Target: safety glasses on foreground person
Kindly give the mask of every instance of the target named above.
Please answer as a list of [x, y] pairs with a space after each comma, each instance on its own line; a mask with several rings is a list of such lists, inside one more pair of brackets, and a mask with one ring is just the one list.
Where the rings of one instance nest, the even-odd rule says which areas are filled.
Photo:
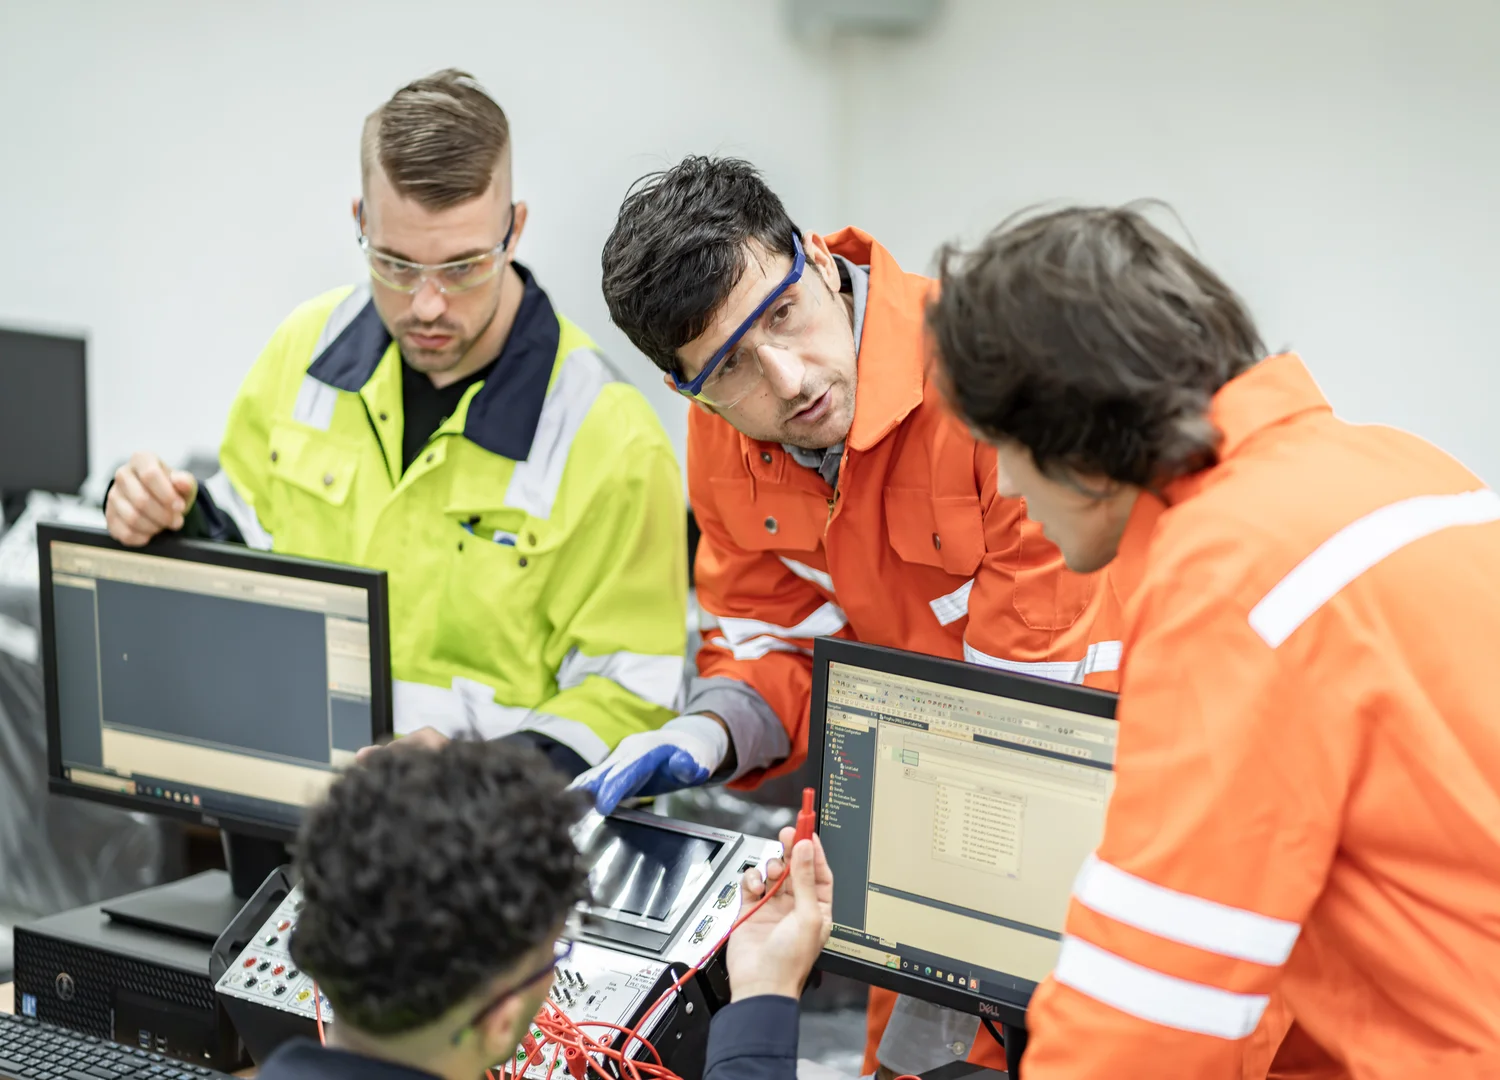
[[358, 244], [366, 259], [372, 277], [382, 285], [397, 292], [412, 293], [419, 289], [425, 281], [430, 281], [438, 292], [445, 294], [467, 291], [494, 278], [504, 265], [502, 257], [511, 242], [515, 221], [515, 204], [511, 205], [510, 222], [503, 240], [492, 250], [468, 258], [437, 264], [416, 263], [381, 251], [372, 245], [363, 230], [363, 206], [362, 199], [355, 211]]
[[574, 946], [573, 940], [566, 938], [560, 938], [553, 943], [553, 956], [548, 963], [527, 975], [484, 1005], [452, 1036], [453, 1045], [459, 1045], [466, 1035], [480, 1024], [493, 1012], [511, 998], [550, 974], [571, 956]]
[[751, 313], [708, 361], [693, 380], [685, 382], [673, 373], [674, 384], [679, 393], [721, 409], [729, 409], [745, 398], [760, 382], [763, 372], [758, 354], [752, 353], [746, 357], [733, 356], [741, 340], [763, 315], [789, 288], [800, 280], [806, 265], [805, 254], [800, 239], [794, 232], [792, 238], [795, 253], [793, 265], [789, 273]]

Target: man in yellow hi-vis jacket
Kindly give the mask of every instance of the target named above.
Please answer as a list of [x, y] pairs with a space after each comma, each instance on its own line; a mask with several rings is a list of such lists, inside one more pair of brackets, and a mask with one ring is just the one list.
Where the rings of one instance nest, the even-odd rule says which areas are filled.
[[237, 541], [281, 552], [383, 568], [389, 572], [396, 729], [430, 743], [462, 730], [538, 741], [555, 765], [572, 775], [599, 761], [626, 735], [654, 729], [676, 714], [686, 637], [686, 531], [682, 480], [670, 443], [645, 398], [616, 375], [584, 332], [557, 313], [531, 274], [512, 259], [526, 221], [526, 204], [512, 202], [508, 122], [497, 104], [467, 75], [447, 70], [405, 87], [366, 121], [362, 148], [363, 196], [353, 206], [370, 281], [320, 296], [295, 310], [268, 343], [234, 401], [221, 450], [221, 472], [202, 486], [148, 454], [138, 454], [117, 474], [105, 506], [111, 532], [125, 544], [142, 544], [163, 530]]

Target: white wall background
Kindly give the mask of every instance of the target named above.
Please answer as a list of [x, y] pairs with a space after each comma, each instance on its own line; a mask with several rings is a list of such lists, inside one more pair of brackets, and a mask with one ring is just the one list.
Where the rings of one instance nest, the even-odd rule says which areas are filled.
[[472, 69], [508, 110], [516, 137], [517, 192], [533, 209], [522, 253], [562, 308], [591, 330], [654, 400], [680, 446], [684, 412], [608, 322], [598, 286], [598, 254], [628, 182], [689, 152], [734, 152], [758, 162], [805, 228], [862, 224], [913, 268], [925, 268], [942, 239], [974, 237], [1011, 211], [1042, 200], [1165, 198], [1179, 210], [1203, 256], [1248, 298], [1271, 345], [1301, 349], [1343, 415], [1405, 426], [1441, 443], [1490, 480], [1500, 483], [1500, 440], [1492, 433], [1500, 270], [1500, 4], [1492, 0], [1055, 0], [948, 0], [937, 25], [913, 40], [799, 44], [786, 32], [779, 0], [456, 0], [430, 5], [352, 0], [227, 3], [0, 0], [0, 323], [87, 329], [91, 340], [94, 465], [101, 468], [141, 445], [171, 457], [216, 446], [225, 411], [243, 373], [278, 321], [298, 302], [359, 273], [346, 206], [357, 185], [357, 137], [362, 117], [405, 80], [449, 64]]
[[249, 3], [177, 0], [0, 0], [0, 323], [85, 328], [91, 337], [92, 458], [96, 470], [142, 446], [174, 459], [195, 448], [216, 450], [227, 408], [244, 373], [281, 319], [297, 304], [362, 272], [348, 209], [358, 186], [358, 138], [363, 118], [407, 80], [448, 65], [470, 69], [502, 104], [512, 122], [517, 193], [531, 213], [521, 253], [560, 308], [593, 333], [658, 406], [680, 448], [685, 430], [685, 409], [608, 321], [599, 285], [599, 255], [629, 182], [690, 152], [730, 152], [753, 159], [810, 221], [831, 216], [828, 141], [831, 81], [786, 38], [774, 0], [448, 0], [433, 4], [376, 0], [289, 0]]
[[956, 236], [971, 240], [1017, 209], [1050, 200], [1115, 203], [1151, 195], [1171, 202], [1205, 259], [1247, 299], [1269, 346], [1299, 349], [1339, 412], [1348, 419], [1404, 426], [1444, 446], [1492, 483], [1500, 483], [1500, 435], [1493, 418], [1500, 386], [1500, 8], [1496, 0], [1183, 0], [949, 0], [936, 26], [915, 42], [864, 44], [845, 50], [853, 158], [836, 182], [849, 216], [885, 242], [909, 268], [929, 268], [936, 243]]

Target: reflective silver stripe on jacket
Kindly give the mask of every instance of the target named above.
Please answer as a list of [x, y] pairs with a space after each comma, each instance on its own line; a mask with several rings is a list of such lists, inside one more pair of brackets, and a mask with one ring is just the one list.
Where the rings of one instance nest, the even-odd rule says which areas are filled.
[[521, 509], [536, 518], [549, 519], [559, 491], [573, 441], [585, 421], [597, 398], [606, 386], [621, 379], [603, 357], [592, 348], [579, 347], [565, 357], [544, 402], [527, 460], [516, 463], [504, 500], [504, 506]]
[[221, 469], [204, 482], [203, 487], [212, 499], [214, 504], [232, 520], [238, 528], [247, 546], [260, 550], [272, 550], [273, 538], [259, 520], [254, 508], [243, 498], [226, 473]]

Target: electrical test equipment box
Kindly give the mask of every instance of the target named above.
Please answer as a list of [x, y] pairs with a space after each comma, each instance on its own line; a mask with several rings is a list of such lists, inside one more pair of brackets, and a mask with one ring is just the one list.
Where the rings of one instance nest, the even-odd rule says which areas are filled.
[[[578, 826], [574, 837], [590, 870], [591, 902], [580, 906], [572, 955], [558, 968], [551, 991], [552, 1004], [574, 1022], [610, 1024], [635, 1030], [652, 1042], [668, 1067], [684, 1077], [701, 1073], [709, 1018], [729, 997], [722, 957], [705, 967], [653, 1016], [644, 1015], [662, 993], [690, 969], [704, 963], [741, 911], [740, 880], [745, 871], [781, 854], [778, 842], [634, 811], [620, 811], [606, 818], [591, 812]], [[272, 874], [216, 944], [210, 972], [218, 996], [254, 1060], [259, 1064], [288, 1037], [316, 1035], [316, 1009], [326, 1024], [337, 1023], [335, 1011], [291, 958], [290, 943], [302, 905], [300, 890], [284, 868]], [[525, 1073], [529, 1080], [546, 1080], [545, 1060]], [[631, 1056], [645, 1056], [644, 1048], [634, 1044]]]

